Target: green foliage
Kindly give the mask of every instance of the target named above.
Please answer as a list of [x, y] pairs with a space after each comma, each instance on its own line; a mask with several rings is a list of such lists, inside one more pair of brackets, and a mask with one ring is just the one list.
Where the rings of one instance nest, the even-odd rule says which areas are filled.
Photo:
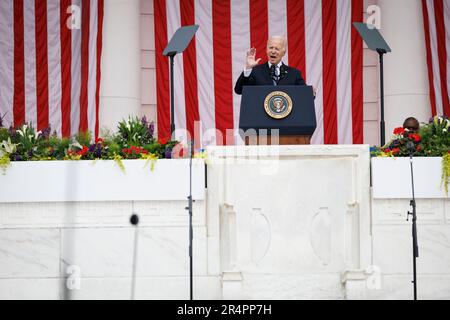
[[92, 140], [92, 136], [90, 132], [88, 131], [86, 132], [80, 132], [77, 134], [75, 136], [74, 140], [80, 144], [82, 146], [88, 146], [90, 145]]
[[154, 124], [147, 121], [145, 117], [140, 120], [136, 117], [130, 117], [129, 119], [118, 124], [118, 130], [116, 134], [105, 133], [103, 138], [98, 138], [93, 141], [92, 132], [80, 132], [72, 137], [61, 138], [54, 132], [52, 136], [50, 128], [37, 132], [31, 124], [25, 124], [21, 127], [7, 129], [0, 126], [0, 166], [4, 169], [8, 166], [10, 161], [71, 160], [96, 160], [100, 159], [115, 160], [121, 169], [125, 170], [121, 159], [144, 159], [152, 162], [152, 168], [157, 158], [170, 158], [173, 147], [179, 143], [175, 141], [157, 141], [153, 136]]
[[441, 189], [443, 185], [444, 186], [446, 194], [448, 195], [448, 185], [450, 181], [450, 154], [448, 153], [442, 157], [442, 170], [441, 185]]
[[121, 149], [125, 148], [129, 148], [133, 146], [141, 146], [151, 144], [155, 142], [153, 135], [154, 126], [152, 123], [148, 123], [145, 117], [141, 120], [136, 117], [128, 117], [130, 118], [119, 123], [118, 128], [118, 133], [115, 138], [115, 142], [119, 145]]
[[116, 154], [114, 154], [113, 157], [113, 159], [116, 163], [120, 169], [124, 174], [126, 173], [124, 165], [122, 161], [122, 157], [120, 155]]
[[450, 120], [444, 117], [434, 117], [428, 125], [423, 126], [420, 130], [425, 148], [424, 151], [424, 156], [440, 157], [449, 152], [450, 150], [450, 135], [448, 131], [450, 126]]
[[0, 142], [5, 141], [9, 138], [9, 133], [7, 129], [5, 128], [0, 128]]
[[4, 156], [0, 156], [0, 169], [1, 169], [3, 174], [7, 173], [6, 172], [6, 169], [9, 167], [10, 163], [10, 159], [8, 155], [6, 154], [2, 155]]

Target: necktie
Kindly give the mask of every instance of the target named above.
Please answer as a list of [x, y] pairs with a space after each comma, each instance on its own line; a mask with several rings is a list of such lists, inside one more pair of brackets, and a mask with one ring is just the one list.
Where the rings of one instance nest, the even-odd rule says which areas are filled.
[[273, 81], [273, 84], [276, 86], [278, 84], [279, 78], [279, 73], [278, 66], [274, 65], [272, 65], [271, 68], [271, 77]]

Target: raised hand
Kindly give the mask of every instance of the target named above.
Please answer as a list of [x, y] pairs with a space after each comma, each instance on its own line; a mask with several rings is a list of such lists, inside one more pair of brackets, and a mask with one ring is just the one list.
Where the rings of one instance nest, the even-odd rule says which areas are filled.
[[261, 60], [261, 58], [260, 58], [256, 60], [256, 50], [255, 48], [251, 48], [247, 53], [246, 62], [246, 69], [248, 70], [258, 65]]

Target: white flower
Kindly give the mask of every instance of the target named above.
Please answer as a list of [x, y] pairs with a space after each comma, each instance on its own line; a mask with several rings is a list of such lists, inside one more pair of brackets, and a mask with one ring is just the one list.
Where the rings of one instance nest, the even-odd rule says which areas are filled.
[[4, 140], [0, 145], [0, 151], [2, 151], [4, 155], [4, 153], [10, 154], [15, 152], [17, 147], [17, 145], [12, 143], [10, 138], [8, 138], [8, 141], [6, 141]]
[[72, 146], [80, 149], [82, 149], [83, 148], [79, 142], [77, 141], [73, 143], [70, 145], [70, 149]]

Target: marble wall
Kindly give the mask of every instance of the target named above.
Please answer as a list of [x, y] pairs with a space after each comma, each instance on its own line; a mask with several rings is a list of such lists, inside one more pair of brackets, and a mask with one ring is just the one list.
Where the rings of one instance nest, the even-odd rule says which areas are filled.
[[[373, 247], [373, 264], [377, 266], [381, 273], [381, 288], [368, 292], [368, 297], [374, 299], [413, 299], [413, 281], [412, 225], [411, 220], [407, 221], [407, 212], [412, 210], [409, 204], [409, 200], [401, 199], [373, 199], [372, 204], [373, 221], [372, 225]], [[419, 252], [419, 257], [417, 261], [417, 287], [419, 299], [450, 299], [450, 201], [443, 199], [419, 199], [417, 201], [417, 221]]]
[[[189, 291], [188, 214], [185, 208], [187, 201], [149, 202], [36, 203], [20, 204], [0, 204], [0, 299], [132, 299], [189, 299]], [[221, 299], [221, 292], [219, 274], [209, 272], [207, 261], [207, 234], [204, 201], [196, 201], [193, 211], [194, 239], [194, 290], [196, 298]], [[130, 225], [129, 218], [133, 212], [139, 214], [140, 222], [138, 229]]]
[[[205, 199], [194, 202], [194, 299], [413, 299], [411, 222], [406, 221], [406, 213], [410, 208], [408, 199], [380, 199], [371, 196], [369, 146], [291, 146], [266, 148], [242, 147], [215, 147], [208, 150], [208, 186]], [[188, 213], [185, 209], [187, 201], [147, 201], [0, 203], [0, 299], [189, 299]], [[417, 262], [419, 299], [450, 299], [450, 202], [447, 198], [437, 199], [418, 198], [418, 220], [419, 258]], [[137, 213], [140, 218], [138, 230], [129, 224], [131, 213]]]
[[243, 147], [209, 148], [208, 185], [208, 233], [220, 237], [221, 268], [224, 278], [224, 296], [248, 299], [345, 299], [347, 295], [346, 281], [342, 281], [341, 275], [346, 272], [368, 267], [371, 261], [370, 216], [369, 146], [282, 146], [275, 153], [267, 148]]

